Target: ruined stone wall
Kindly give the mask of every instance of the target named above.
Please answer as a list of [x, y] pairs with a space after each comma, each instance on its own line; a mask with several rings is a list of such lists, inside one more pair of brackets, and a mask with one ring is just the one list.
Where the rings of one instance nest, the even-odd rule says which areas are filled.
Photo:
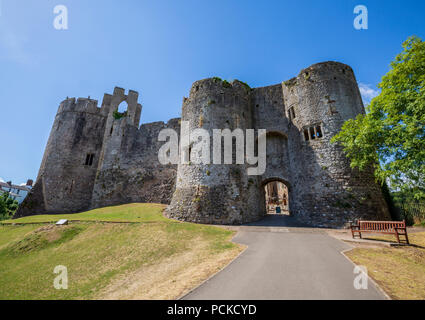
[[[93, 208], [132, 202], [145, 202], [170, 203], [176, 177], [176, 165], [159, 166], [157, 155], [161, 145], [158, 141], [159, 131], [164, 128], [173, 128], [178, 132], [180, 127], [179, 119], [173, 119], [166, 123], [161, 122], [142, 125], [138, 129], [141, 113], [141, 106], [138, 102], [138, 93], [130, 90], [127, 96], [124, 89], [116, 87], [112, 95], [105, 94], [101, 108], [97, 108], [97, 101], [89, 99], [68, 99], [61, 103], [47, 144], [35, 186], [20, 207], [16, 217], [38, 214], [53, 213], [73, 213]], [[114, 113], [123, 100], [129, 105], [126, 114], [117, 120]], [[93, 163], [86, 165], [87, 154], [93, 154]]]
[[172, 119], [167, 123], [159, 122], [144, 124], [139, 128], [126, 122], [125, 118], [113, 121], [113, 131], [105, 141], [105, 154], [97, 175], [96, 182], [94, 187], [91, 206], [94, 208], [104, 206], [136, 202], [148, 202], [168, 204], [171, 199], [176, 179], [176, 173], [177, 165], [161, 165], [158, 160], [158, 152], [163, 143], [157, 140], [161, 129], [170, 128], [180, 132], [180, 119]]

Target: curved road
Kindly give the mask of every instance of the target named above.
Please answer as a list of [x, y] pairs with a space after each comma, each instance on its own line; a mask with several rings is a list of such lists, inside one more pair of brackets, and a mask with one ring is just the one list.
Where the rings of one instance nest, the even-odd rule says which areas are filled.
[[319, 229], [300, 228], [298, 224], [287, 217], [272, 216], [258, 223], [240, 227], [234, 241], [249, 246], [234, 262], [182, 299], [229, 300], [237, 300], [268, 299], [272, 300], [297, 299], [385, 299], [384, 294], [374, 286], [372, 282], [368, 280], [368, 289], [356, 290], [353, 283], [358, 274], [354, 274], [354, 265], [341, 252], [351, 247], [347, 244], [329, 236], [323, 231]]

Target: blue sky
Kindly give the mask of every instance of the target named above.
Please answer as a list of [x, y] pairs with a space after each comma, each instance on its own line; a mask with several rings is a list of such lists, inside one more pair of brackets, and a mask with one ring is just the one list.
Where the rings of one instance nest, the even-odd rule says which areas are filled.
[[[0, 18], [0, 135], [4, 139], [0, 155], [0, 178], [19, 183], [36, 177], [47, 140], [59, 103], [67, 97], [90, 97], [101, 100], [105, 92], [112, 93], [115, 86], [139, 91], [143, 107], [142, 122], [163, 121], [179, 116], [183, 96], [187, 96], [192, 82], [203, 78], [215, 76], [230, 80], [239, 79], [246, 82], [252, 87], [274, 84], [297, 75], [300, 70], [314, 63], [331, 60], [343, 62], [353, 67], [366, 99], [374, 95], [377, 83], [388, 70], [390, 61], [401, 51], [401, 43], [412, 34], [425, 38], [425, 1], [309, 0], [286, 1], [216, 0], [44, 0], [0, 0], [1, 11]], [[360, 4], [367, 6], [369, 13], [369, 29], [360, 31], [353, 28], [354, 7]], [[54, 6], [62, 4], [68, 8], [69, 30], [59, 30], [53, 28]]]

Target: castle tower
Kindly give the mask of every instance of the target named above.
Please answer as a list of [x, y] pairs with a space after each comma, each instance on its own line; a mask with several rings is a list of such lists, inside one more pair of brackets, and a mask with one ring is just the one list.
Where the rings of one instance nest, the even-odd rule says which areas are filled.
[[364, 109], [361, 97], [353, 71], [349, 66], [334, 62], [318, 63], [301, 71], [297, 77], [282, 84], [286, 114], [291, 123], [292, 138], [295, 149], [291, 150], [293, 159], [291, 163], [293, 200], [291, 205], [294, 213], [301, 220], [317, 226], [341, 226], [348, 221], [352, 221], [359, 218], [370, 219], [389, 219], [388, 210], [379, 186], [375, 181], [371, 171], [363, 172], [351, 169], [349, 163], [340, 146], [331, 142], [331, 138], [338, 133], [346, 120], [354, 118], [359, 114], [364, 113]]
[[[125, 203], [131, 201], [121, 194], [119, 201], [110, 195], [118, 190], [118, 192], [124, 178], [120, 181], [116, 180], [117, 176], [122, 175], [120, 168], [123, 162], [125, 162], [127, 154], [123, 149], [127, 140], [133, 136], [138, 130], [138, 125], [140, 121], [142, 106], [138, 102], [139, 93], [130, 89], [127, 96], [123, 88], [115, 87], [113, 95], [105, 94], [102, 106], [107, 112], [106, 128], [103, 137], [102, 148], [100, 154], [100, 161], [97, 168], [98, 171], [92, 192], [91, 199], [91, 207], [94, 208], [101, 206]], [[127, 102], [127, 110], [120, 114], [118, 111], [119, 105], [123, 102]], [[112, 178], [107, 174], [112, 171], [116, 178]]]
[[[264, 214], [261, 210], [261, 201], [255, 185], [258, 185], [258, 177], [247, 175], [247, 165], [235, 164], [236, 151], [233, 146], [233, 164], [213, 164], [213, 129], [240, 129], [253, 128], [252, 106], [250, 96], [250, 88], [237, 80], [232, 83], [224, 82], [217, 78], [196, 81], [192, 86], [189, 98], [183, 102], [182, 113], [182, 121], [189, 121], [190, 133], [199, 127], [207, 130], [211, 138], [210, 143], [210, 154], [211, 164], [199, 164], [193, 163], [194, 149], [193, 141], [190, 149], [191, 163], [178, 165], [176, 188], [170, 205], [167, 210], [167, 215], [176, 219], [200, 223], [214, 223], [237, 224], [257, 220]], [[222, 163], [224, 163], [222, 151]], [[182, 130], [181, 136], [185, 135]]]
[[81, 211], [86, 209], [90, 206], [91, 194], [99, 161], [107, 114], [105, 110], [97, 107], [97, 101], [85, 98], [70, 98], [62, 102], [59, 107], [48, 141], [38, 175], [34, 188], [17, 212], [17, 217], [31, 214], [44, 213], [68, 213]]

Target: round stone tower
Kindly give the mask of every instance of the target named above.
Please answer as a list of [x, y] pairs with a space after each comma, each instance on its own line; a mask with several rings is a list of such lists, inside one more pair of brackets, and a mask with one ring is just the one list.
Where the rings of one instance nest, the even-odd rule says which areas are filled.
[[77, 212], [89, 208], [93, 186], [96, 174], [105, 127], [106, 117], [106, 110], [97, 107], [97, 100], [80, 98], [76, 99], [68, 99], [61, 103], [53, 127], [45, 153], [46, 170], [40, 170], [41, 178], [44, 185], [44, 193], [46, 209], [50, 212]]
[[[198, 128], [204, 128], [210, 135], [210, 164], [198, 164], [193, 161], [195, 147], [192, 139], [189, 151], [191, 158], [188, 164], [179, 164], [177, 174], [176, 188], [171, 203], [166, 212], [167, 216], [181, 220], [202, 223], [229, 224], [238, 224], [257, 220], [264, 214], [262, 206], [261, 196], [258, 190], [258, 176], [248, 176], [246, 164], [236, 164], [235, 137], [232, 143], [232, 164], [224, 164], [224, 156], [223, 147], [221, 147], [221, 164], [213, 164], [213, 157], [219, 157], [213, 153], [213, 143], [214, 129], [241, 129], [244, 138], [246, 134], [245, 129], [254, 129], [252, 106], [250, 98], [250, 88], [241, 82], [237, 81], [229, 83], [218, 78], [212, 78], [195, 82], [192, 86], [189, 98], [184, 99], [182, 111], [182, 137], [184, 133], [184, 122], [187, 121], [191, 133]], [[242, 160], [245, 163], [245, 155]]]
[[95, 179], [104, 132], [107, 113], [106, 110], [97, 107], [97, 101], [85, 98], [71, 98], [65, 100], [60, 104], [48, 141], [40, 168], [38, 176], [31, 195], [27, 197], [17, 213], [17, 217], [31, 214], [44, 213], [75, 213], [89, 208], [91, 199], [91, 193]]
[[298, 166], [292, 168], [294, 201], [292, 205], [296, 214], [301, 220], [317, 226], [341, 226], [348, 221], [360, 218], [371, 219], [389, 219], [389, 214], [379, 186], [375, 181], [371, 171], [360, 172], [352, 169], [340, 146], [331, 142], [331, 138], [338, 133], [346, 120], [354, 118], [361, 113], [365, 113], [361, 97], [353, 71], [350, 67], [344, 64], [335, 62], [326, 62], [314, 65], [301, 71], [297, 77], [283, 83], [283, 95], [287, 115], [299, 136], [293, 139], [298, 140], [298, 151], [291, 166]]

